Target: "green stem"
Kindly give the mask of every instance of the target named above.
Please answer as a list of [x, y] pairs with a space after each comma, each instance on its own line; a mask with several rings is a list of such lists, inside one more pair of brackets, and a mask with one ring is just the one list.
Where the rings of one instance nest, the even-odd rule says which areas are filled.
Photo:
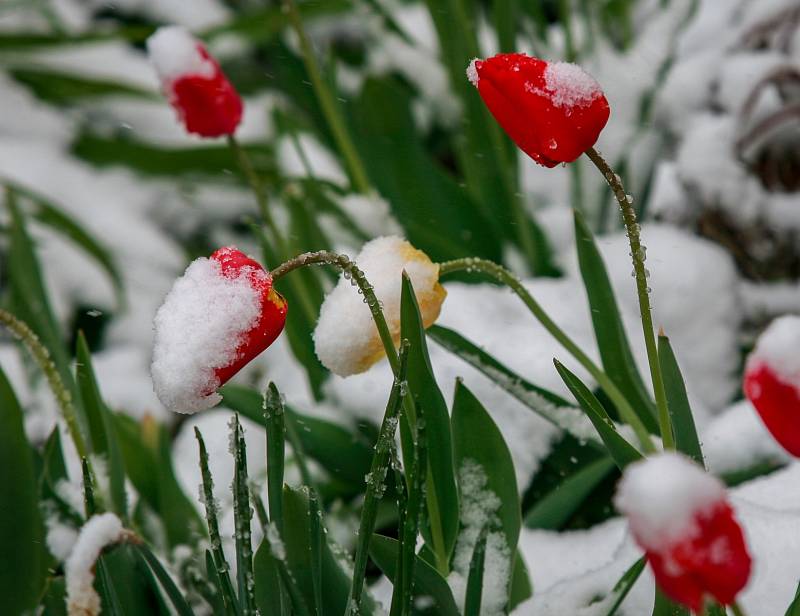
[[303, 25], [301, 17], [294, 0], [283, 0], [283, 7], [288, 16], [294, 30], [298, 37], [305, 66], [316, 94], [323, 114], [332, 132], [334, 139], [347, 166], [355, 190], [361, 193], [369, 193], [370, 185], [366, 171], [337, 106], [335, 99], [330, 89], [323, 79], [320, 68], [310, 41]]
[[646, 428], [625, 397], [601, 368], [596, 365], [578, 346], [551, 318], [527, 290], [519, 279], [508, 270], [492, 261], [471, 257], [450, 261], [440, 264], [440, 276], [457, 271], [480, 272], [489, 276], [511, 289], [523, 302], [530, 311], [545, 328], [591, 375], [605, 392], [617, 408], [623, 420], [629, 424], [636, 434], [643, 450], [651, 454], [655, 449]]
[[360, 603], [366, 569], [369, 543], [374, 531], [378, 505], [385, 489], [385, 481], [389, 466], [391, 452], [394, 442], [398, 416], [405, 394], [405, 385], [406, 363], [409, 344], [405, 340], [401, 343], [399, 375], [394, 381], [383, 419], [366, 485], [366, 491], [360, 521], [357, 546], [354, 562], [354, 571], [345, 616], [360, 613]]
[[44, 374], [60, 408], [69, 432], [80, 458], [88, 459], [89, 454], [81, 430], [70, 392], [66, 387], [55, 365], [50, 357], [50, 353], [27, 324], [17, 318], [6, 310], [0, 309], [0, 323], [8, 329], [13, 336], [24, 344]]
[[648, 273], [644, 265], [646, 248], [641, 244], [640, 229], [631, 200], [626, 194], [621, 179], [594, 148], [589, 148], [586, 154], [599, 170], [609, 185], [620, 207], [630, 245], [645, 343], [657, 409], [662, 440], [665, 449], [675, 449], [675, 442], [667, 404], [665, 388], [657, 351], [655, 333], [652, 318], [652, 310], [649, 297]]

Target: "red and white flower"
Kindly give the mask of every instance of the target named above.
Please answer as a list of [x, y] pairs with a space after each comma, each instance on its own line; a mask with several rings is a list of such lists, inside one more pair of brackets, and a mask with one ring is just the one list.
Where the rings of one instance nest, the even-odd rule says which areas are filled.
[[742, 531], [728, 502], [725, 486], [685, 456], [672, 452], [660, 454], [633, 464], [626, 469], [614, 500], [616, 508], [627, 517], [630, 529], [637, 543], [643, 548], [657, 583], [664, 593], [672, 599], [701, 614], [706, 598], [712, 598], [725, 606], [731, 604], [748, 581], [751, 570], [751, 560]]
[[187, 131], [205, 137], [217, 137], [233, 134], [241, 121], [243, 110], [243, 103], [235, 89], [225, 76], [216, 60], [208, 53], [205, 47], [183, 28], [177, 26], [161, 27], [147, 40], [147, 50], [161, 82], [162, 88], [170, 103], [176, 110]]
[[578, 65], [564, 62], [550, 62], [518, 53], [507, 53], [494, 56], [485, 60], [474, 59], [467, 69], [467, 77], [477, 88], [488, 109], [514, 142], [537, 163], [547, 167], [573, 161], [595, 144], [610, 115], [609, 105], [598, 83]]
[[269, 346], [283, 330], [287, 312], [287, 302], [273, 289], [271, 275], [258, 263], [232, 246], [215, 251], [210, 258], [200, 258], [191, 263], [182, 277], [177, 280], [156, 314], [154, 322], [155, 336], [152, 371], [155, 392], [166, 408], [180, 413], [191, 413], [214, 406], [222, 399], [216, 390]]
[[800, 316], [788, 315], [775, 319], [760, 337], [746, 364], [743, 388], [745, 394], [758, 412], [762, 420], [777, 442], [794, 456], [800, 456]]

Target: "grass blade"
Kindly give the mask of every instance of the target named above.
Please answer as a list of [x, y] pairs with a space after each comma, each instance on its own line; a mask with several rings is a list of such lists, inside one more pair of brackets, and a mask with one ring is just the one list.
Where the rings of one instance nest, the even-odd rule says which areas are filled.
[[611, 594], [614, 598], [611, 604], [606, 612], [602, 616], [614, 616], [614, 615], [640, 576], [646, 565], [646, 558], [642, 557], [633, 564], [623, 575], [613, 588]]
[[233, 493], [236, 561], [237, 561], [237, 575], [238, 597], [243, 616], [251, 616], [257, 613], [255, 604], [253, 571], [253, 554], [251, 536], [251, 520], [253, 511], [250, 505], [250, 496], [248, 484], [246, 450], [244, 435], [238, 416], [234, 415], [231, 425], [231, 438], [233, 443], [234, 467]]
[[263, 409], [267, 442], [267, 480], [268, 502], [270, 518], [281, 534], [283, 527], [282, 498], [283, 494], [285, 456], [285, 440], [284, 409], [280, 394], [276, 386], [271, 382], [266, 389], [263, 400]]
[[142, 543], [132, 545], [135, 552], [145, 565], [150, 569], [157, 579], [179, 616], [194, 616], [194, 612], [186, 601], [182, 594], [175, 584], [172, 578], [146, 544]]
[[469, 570], [465, 595], [465, 599], [464, 616], [480, 616], [481, 610], [486, 543], [488, 527], [484, 526], [479, 535], [474, 548]]

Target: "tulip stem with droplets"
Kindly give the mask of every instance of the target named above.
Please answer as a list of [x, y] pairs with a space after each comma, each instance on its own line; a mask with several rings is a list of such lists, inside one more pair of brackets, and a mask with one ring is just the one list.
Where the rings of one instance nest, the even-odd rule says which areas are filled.
[[601, 173], [611, 188], [615, 198], [619, 204], [629, 240], [639, 303], [640, 313], [652, 383], [655, 396], [662, 441], [665, 449], [675, 449], [675, 444], [672, 426], [667, 404], [666, 393], [658, 355], [649, 296], [650, 291], [647, 280], [648, 274], [644, 264], [645, 258], [645, 249], [640, 240], [640, 229], [631, 200], [626, 193], [621, 179], [594, 148], [589, 148], [585, 153]]
[[561, 328], [555, 323], [514, 274], [498, 264], [488, 260], [477, 258], [465, 258], [440, 263], [440, 276], [457, 271], [480, 272], [493, 278], [513, 291], [523, 302], [530, 311], [545, 328], [591, 375], [606, 393], [618, 409], [623, 420], [629, 424], [634, 431], [645, 454], [656, 451], [646, 428], [625, 397], [601, 368], [596, 365]]
[[283, 0], [283, 8], [298, 38], [304, 63], [323, 114], [330, 128], [336, 143], [346, 163], [353, 186], [357, 192], [365, 194], [370, 193], [370, 183], [363, 163], [349, 134], [344, 120], [338, 110], [335, 99], [330, 89], [323, 79], [313, 48], [303, 25], [301, 17], [294, 0]]

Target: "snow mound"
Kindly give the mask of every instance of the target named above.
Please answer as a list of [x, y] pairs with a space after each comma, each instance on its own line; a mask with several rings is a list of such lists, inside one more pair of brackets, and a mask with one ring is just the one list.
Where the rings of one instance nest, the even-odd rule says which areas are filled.
[[550, 94], [550, 101], [557, 107], [584, 107], [602, 95], [602, 90], [598, 82], [578, 65], [566, 62], [549, 63], [544, 73], [545, 85]]
[[800, 346], [800, 316], [794, 315], [785, 315], [774, 320], [760, 336], [753, 351], [748, 360], [748, 365], [764, 362], [777, 374], [780, 379], [796, 388], [800, 388], [800, 354], [798, 350]]
[[212, 78], [217, 70], [213, 62], [201, 52], [202, 46], [185, 28], [178, 26], [168, 26], [160, 28], [148, 38], [146, 44], [149, 57], [161, 80], [165, 82], [170, 82], [182, 76], [195, 75]]
[[164, 406], [176, 412], [189, 413], [212, 407], [222, 399], [215, 391], [220, 383], [214, 371], [232, 364], [237, 357], [237, 350], [244, 334], [257, 325], [261, 315], [259, 292], [250, 285], [249, 268], [243, 268], [235, 278], [222, 275], [220, 263], [213, 259], [199, 258], [189, 265], [182, 277], [177, 280], [156, 314], [154, 322], [155, 338], [151, 370], [156, 394]]
[[695, 520], [698, 514], [711, 508], [725, 498], [726, 494], [723, 484], [683, 455], [672, 453], [664, 453], [636, 463], [626, 469], [614, 499], [615, 506], [628, 518], [630, 527], [639, 542], [648, 550], [661, 551], [694, 531]]

